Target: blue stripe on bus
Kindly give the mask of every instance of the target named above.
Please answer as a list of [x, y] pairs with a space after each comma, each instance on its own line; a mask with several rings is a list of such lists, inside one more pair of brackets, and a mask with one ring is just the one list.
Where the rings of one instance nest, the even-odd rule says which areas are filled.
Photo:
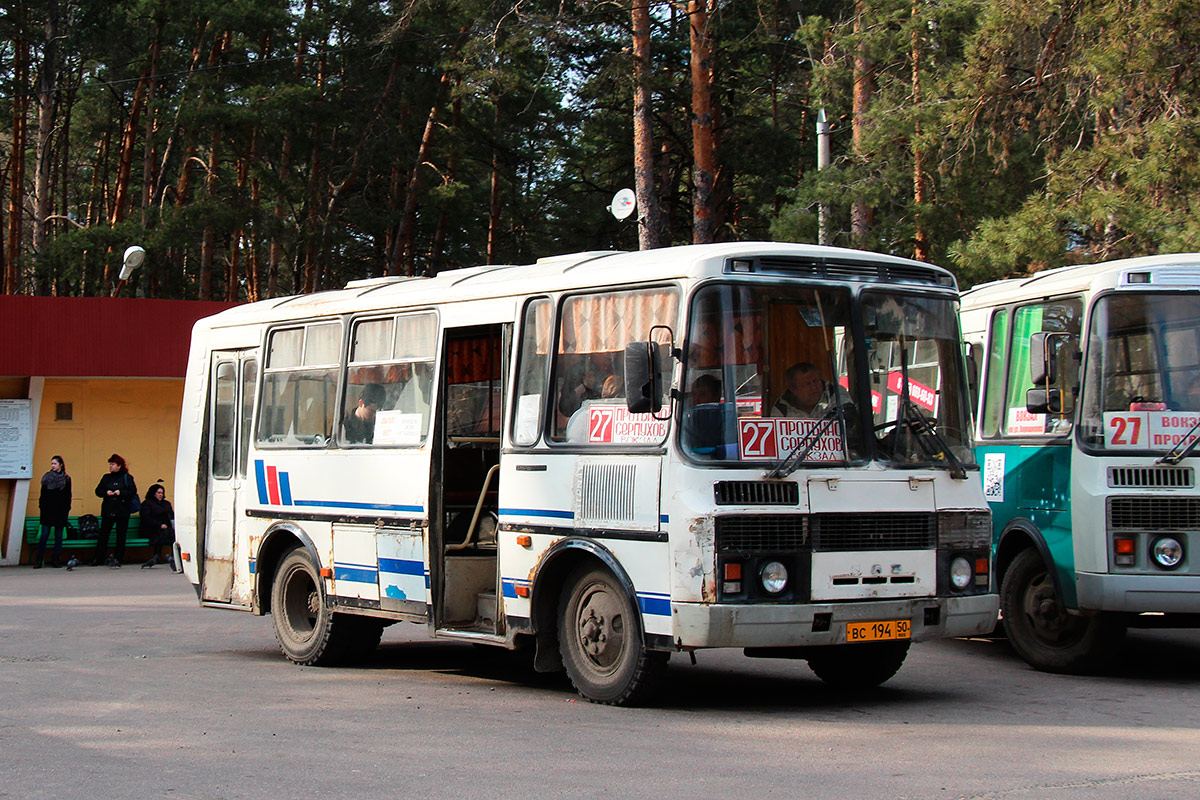
[[288, 506], [293, 504], [290, 488], [289, 474], [286, 472], [278, 472], [278, 478], [280, 487], [281, 501], [282, 505]]
[[406, 575], [421, 576], [425, 574], [424, 564], [420, 561], [388, 558], [379, 558], [379, 573]]
[[338, 564], [334, 563], [334, 579], [352, 582], [375, 584], [378, 579], [378, 574], [376, 570], [367, 566]]
[[523, 516], [546, 517], [558, 519], [573, 519], [575, 514], [571, 511], [566, 511], [542, 509], [509, 509], [501, 508], [498, 512], [499, 516]]
[[256, 558], [249, 558], [249, 573], [253, 576], [256, 572]]
[[292, 504], [296, 506], [341, 508], [361, 510], [375, 510], [400, 511], [421, 514], [425, 511], [421, 505], [403, 505], [380, 503], [371, 503], [316, 500], [295, 500]]
[[669, 515], [663, 514], [664, 515], [660, 515], [660, 523], [663, 524], [668, 524], [669, 522]]
[[639, 605], [643, 614], [659, 616], [671, 616], [671, 609], [669, 596], [663, 595], [655, 595], [651, 596], [643, 595], [638, 596]]
[[527, 580], [519, 579], [502, 578], [502, 596], [506, 598], [518, 599], [516, 592], [516, 586], [521, 585], [527, 587], [531, 586], [531, 581]]
[[264, 505], [268, 505], [268, 498], [265, 467], [263, 459], [255, 460], [255, 469], [256, 481], [260, 504]]

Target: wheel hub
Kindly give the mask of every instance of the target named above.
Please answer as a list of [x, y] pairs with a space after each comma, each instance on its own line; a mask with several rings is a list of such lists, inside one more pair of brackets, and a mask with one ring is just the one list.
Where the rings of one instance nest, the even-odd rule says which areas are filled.
[[595, 666], [604, 669], [609, 668], [618, 662], [624, 644], [622, 610], [619, 602], [605, 591], [593, 591], [580, 605], [577, 620], [578, 637], [583, 651]]

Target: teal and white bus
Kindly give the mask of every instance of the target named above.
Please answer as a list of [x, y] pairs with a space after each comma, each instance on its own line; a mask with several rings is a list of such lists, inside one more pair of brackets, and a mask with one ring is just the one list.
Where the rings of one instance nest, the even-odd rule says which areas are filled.
[[1130, 626], [1181, 627], [1200, 623], [1200, 499], [1194, 474], [1200, 423], [1200, 254], [1179, 254], [1062, 268], [979, 286], [962, 295], [961, 317], [964, 335], [981, 368], [976, 437], [986, 497], [993, 511], [994, 575], [1001, 589], [1001, 611], [1011, 645], [1033, 667], [1052, 672], [1076, 672], [1098, 667]]

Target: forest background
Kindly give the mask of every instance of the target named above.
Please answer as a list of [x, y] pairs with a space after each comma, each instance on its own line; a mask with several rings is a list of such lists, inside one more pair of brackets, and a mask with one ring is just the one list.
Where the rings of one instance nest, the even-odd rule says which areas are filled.
[[[956, 270], [962, 284], [1115, 257], [1200, 249], [1200, 222], [1191, 205], [1200, 188], [1200, 2], [1190, 0], [398, 0], [9, 0], [0, 12], [0, 253], [4, 293], [94, 295], [111, 292], [125, 246], [140, 244], [150, 256], [125, 292], [151, 297], [247, 300], [340, 286], [348, 280], [390, 274], [424, 274], [481, 263], [519, 263], [562, 252], [750, 239], [832, 243], [934, 261]], [[635, 186], [640, 204], [634, 218], [618, 222], [606, 209], [616, 189]], [[830, 126], [831, 164], [818, 172], [816, 119], [823, 108]]]

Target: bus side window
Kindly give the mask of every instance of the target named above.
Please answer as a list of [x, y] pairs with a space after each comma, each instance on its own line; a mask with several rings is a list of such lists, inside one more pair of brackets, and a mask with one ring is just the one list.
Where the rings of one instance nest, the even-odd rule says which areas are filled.
[[521, 347], [517, 369], [516, 401], [513, 415], [512, 442], [517, 445], [533, 445], [538, 441], [541, 429], [541, 414], [544, 402], [551, 339], [553, 327], [553, 307], [549, 299], [539, 298], [532, 301], [526, 306], [520, 330]]
[[1009, 310], [1001, 308], [993, 315], [988, 346], [987, 362], [983, 377], [985, 382], [981, 388], [984, 398], [984, 403], [980, 423], [982, 435], [988, 438], [998, 436], [1003, 430], [1005, 375], [1004, 367], [1008, 349], [1009, 321]]
[[[1074, 357], [1079, 350], [1082, 319], [1082, 302], [1078, 297], [1021, 306], [1014, 314], [1011, 358], [1008, 371], [1005, 434], [1012, 435], [1065, 434], [1071, 430], [1071, 412], [1079, 385], [1080, 361]], [[1061, 390], [1066, 406], [1063, 413], [1037, 414], [1026, 410], [1026, 392], [1033, 387], [1030, 369], [1030, 336], [1040, 332], [1067, 335], [1051, 337], [1051, 343], [1056, 349], [1058, 373], [1050, 388]]]
[[424, 440], [428, 426], [437, 319], [431, 311], [377, 319], [360, 320], [355, 323], [346, 375], [339, 439], [341, 445], [368, 446], [417, 446]]
[[324, 446], [331, 436], [336, 408], [336, 393], [341, 331], [340, 323], [314, 323], [304, 326], [272, 331], [269, 337], [257, 436], [257, 441], [261, 444], [299, 447]]

